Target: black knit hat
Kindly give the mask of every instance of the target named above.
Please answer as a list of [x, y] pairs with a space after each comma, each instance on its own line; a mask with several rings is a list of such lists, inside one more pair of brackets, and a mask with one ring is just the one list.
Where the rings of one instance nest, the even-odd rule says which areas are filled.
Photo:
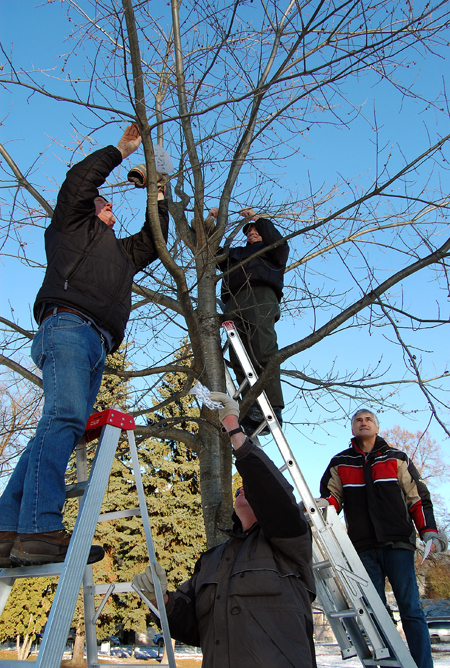
[[245, 236], [246, 234], [247, 236], [248, 230], [251, 226], [255, 226], [255, 222], [253, 221], [250, 222], [245, 224], [243, 228], [243, 232]]

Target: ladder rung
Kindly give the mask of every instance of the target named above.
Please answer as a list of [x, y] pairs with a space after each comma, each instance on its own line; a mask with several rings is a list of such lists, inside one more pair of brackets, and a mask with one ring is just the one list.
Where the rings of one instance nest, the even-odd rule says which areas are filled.
[[375, 659], [363, 659], [362, 662], [364, 666], [376, 666], [381, 668], [386, 667], [391, 667], [402, 668], [402, 664], [394, 659]]
[[84, 492], [87, 485], [87, 481], [80, 482], [69, 485], [66, 486], [66, 498], [72, 498], [82, 496]]
[[0, 569], [0, 580], [14, 578], [50, 577], [60, 575], [64, 567], [64, 563], [54, 563], [52, 564], [48, 564], [37, 566], [19, 566], [14, 568]]
[[96, 595], [105, 595], [110, 587], [111, 584], [114, 584], [114, 593], [129, 593], [133, 592], [132, 585], [131, 587], [131, 582], [126, 583], [124, 582], [117, 582], [113, 583], [109, 583], [97, 584], [92, 586], [93, 593]]
[[328, 616], [332, 618], [342, 619], [347, 618], [352, 618], [357, 616], [357, 612], [355, 610], [347, 609], [346, 610], [331, 612]]
[[98, 520], [99, 522], [112, 520], [135, 516], [137, 515], [141, 515], [141, 511], [140, 508], [134, 508], [132, 509], [128, 509], [121, 511], [106, 513], [100, 515]]
[[242, 390], [248, 385], [248, 381], [247, 379], [243, 379], [245, 380], [241, 383], [236, 392], [236, 396], [238, 396], [240, 395]]

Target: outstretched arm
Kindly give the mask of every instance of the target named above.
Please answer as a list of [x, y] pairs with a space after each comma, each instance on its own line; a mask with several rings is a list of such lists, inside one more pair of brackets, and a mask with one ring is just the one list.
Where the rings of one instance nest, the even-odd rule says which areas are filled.
[[236, 457], [236, 466], [243, 479], [245, 495], [253, 511], [267, 538], [291, 538], [305, 535], [308, 531], [307, 525], [300, 512], [292, 492], [292, 488], [274, 464], [261, 449], [256, 447], [239, 429], [238, 417], [239, 413], [239, 405], [225, 393], [212, 392], [209, 397], [214, 401], [220, 401], [225, 408], [219, 409], [219, 418], [230, 437]]

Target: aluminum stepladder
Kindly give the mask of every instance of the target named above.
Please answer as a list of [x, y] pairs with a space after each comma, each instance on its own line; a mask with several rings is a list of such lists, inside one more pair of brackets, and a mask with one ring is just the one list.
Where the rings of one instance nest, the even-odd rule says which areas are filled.
[[[264, 418], [252, 436], [256, 438], [263, 428], [267, 425], [284, 461], [281, 472], [288, 471], [308, 513], [313, 539], [313, 568], [316, 582], [317, 596], [340, 647], [343, 659], [358, 656], [363, 666], [417, 668], [368, 575], [333, 506], [329, 507], [322, 513], [309, 489], [264, 391], [257, 399]], [[258, 378], [251, 361], [233, 322], [222, 323], [228, 338], [224, 351], [232, 346], [246, 377], [237, 390], [225, 362], [227, 392], [236, 399], [244, 387], [254, 385]]]
[[[159, 664], [165, 668], [176, 668], [161, 586], [155, 572], [155, 554], [134, 434], [135, 423], [132, 417], [112, 408], [91, 416], [88, 422], [85, 435], [77, 449], [77, 465], [78, 483], [69, 487], [65, 497], [82, 496], [79, 512], [64, 563], [0, 569], [0, 615], [3, 610], [14, 582], [19, 578], [60, 576], [36, 662], [0, 660], [0, 666], [11, 668], [35, 665], [40, 668], [60, 668], [61, 663], [80, 588], [83, 582], [83, 590], [87, 659], [87, 668], [99, 668], [97, 651], [96, 622], [108, 598], [114, 592], [136, 592], [160, 618], [167, 652], [168, 664]], [[94, 585], [92, 565], [86, 565], [97, 522], [137, 515], [142, 515], [143, 526], [155, 588], [158, 609], [151, 605], [143, 593], [137, 590], [132, 583], [117, 583]], [[140, 508], [99, 515], [106, 490], [118, 443], [122, 430], [127, 433]], [[88, 480], [87, 469], [86, 443], [100, 436]], [[103, 594], [103, 598], [96, 612], [94, 598], [96, 594]], [[125, 664], [135, 668], [140, 664]]]

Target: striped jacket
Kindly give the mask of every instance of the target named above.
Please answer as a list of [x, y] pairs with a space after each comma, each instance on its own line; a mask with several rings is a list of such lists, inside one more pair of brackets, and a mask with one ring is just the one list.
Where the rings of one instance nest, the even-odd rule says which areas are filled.
[[420, 536], [427, 531], [437, 532], [431, 499], [428, 489], [420, 479], [419, 473], [406, 453], [390, 446], [378, 435], [374, 447], [370, 453], [365, 453], [358, 447], [356, 439], [352, 439], [350, 447], [333, 457], [321, 481], [320, 494], [336, 507], [337, 512], [344, 508], [349, 537], [358, 551], [388, 544], [415, 549], [416, 534], [414, 524]]

